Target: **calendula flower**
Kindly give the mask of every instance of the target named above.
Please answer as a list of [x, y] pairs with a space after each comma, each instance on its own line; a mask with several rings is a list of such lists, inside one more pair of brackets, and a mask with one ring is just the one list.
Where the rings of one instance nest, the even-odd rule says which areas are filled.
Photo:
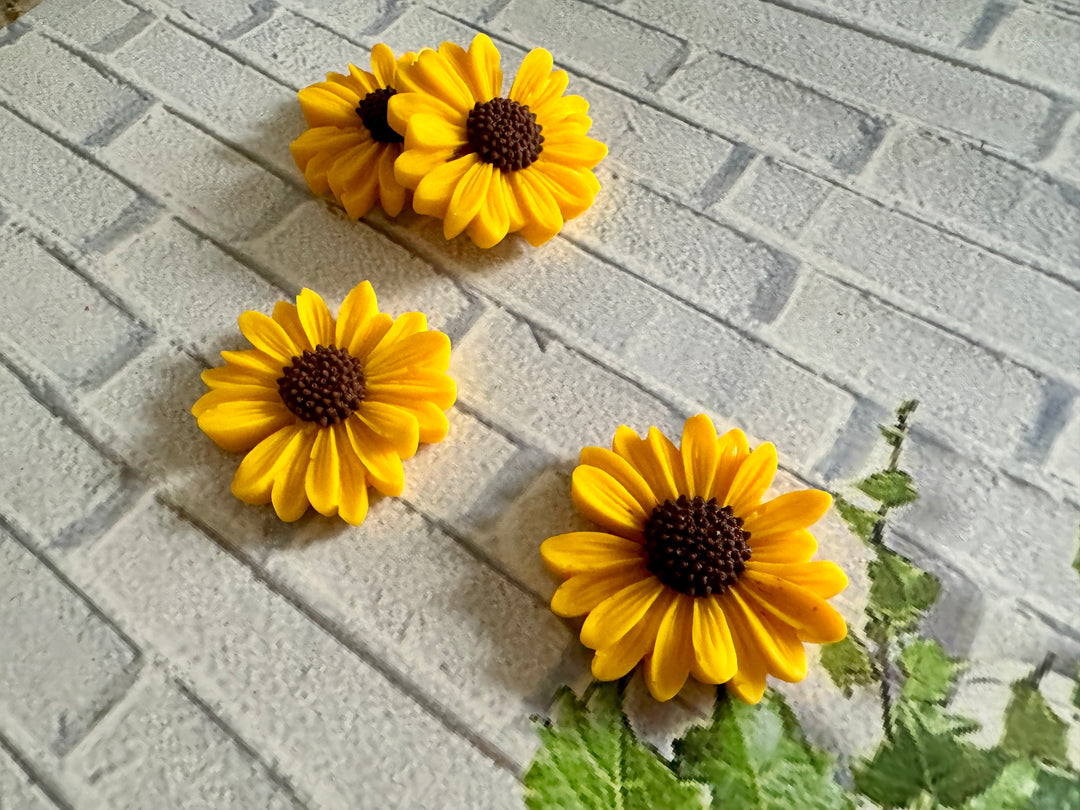
[[477, 246], [491, 247], [511, 232], [519, 232], [534, 246], [549, 240], [562, 228], [564, 222], [589, 208], [600, 186], [591, 170], [608, 152], [604, 144], [585, 136], [591, 125], [587, 101], [578, 95], [563, 95], [569, 81], [565, 71], [553, 71], [552, 55], [542, 48], [531, 51], [523, 61], [507, 97], [503, 97], [499, 53], [487, 35], [477, 35], [467, 51], [452, 43], [421, 51], [414, 63], [398, 67], [397, 94], [390, 100], [388, 119], [395, 130], [405, 133], [404, 150], [394, 167], [398, 181], [414, 191], [413, 206], [416, 211], [442, 219], [445, 238], [452, 238], [465, 231]]
[[352, 218], [366, 215], [378, 202], [390, 216], [396, 216], [403, 207], [408, 192], [395, 177], [394, 164], [401, 152], [404, 138], [387, 123], [387, 102], [395, 93], [395, 76], [399, 66], [412, 61], [414, 54], [409, 53], [397, 60], [387, 45], [377, 44], [371, 52], [372, 73], [349, 64], [349, 75], [330, 72], [325, 81], [307, 87], [299, 92], [300, 105], [309, 128], [290, 145], [291, 153], [313, 192], [320, 195], [331, 191]]
[[617, 430], [611, 450], [587, 446], [572, 477], [572, 497], [579, 511], [603, 530], [565, 534], [547, 539], [540, 549], [546, 565], [564, 580], [551, 601], [552, 611], [563, 617], [586, 616], [580, 635], [582, 643], [595, 651], [591, 671], [598, 680], [620, 679], [643, 660], [645, 681], [654, 698], [666, 701], [679, 692], [690, 674], [703, 683], [722, 684], [742, 700], [755, 704], [763, 696], [767, 673], [787, 682], [800, 681], [808, 672], [803, 642], [829, 643], [846, 637], [845, 620], [825, 601], [847, 586], [846, 574], [832, 562], [810, 560], [818, 544], [808, 529], [832, 504], [829, 494], [815, 490], [797, 491], [760, 503], [778, 468], [775, 447], [767, 442], [750, 453], [745, 434], [735, 429], [719, 438], [710, 419], [701, 414], [686, 421], [679, 449], [654, 427], [644, 440], [624, 425]]
[[311, 507], [325, 516], [340, 515], [348, 524], [359, 525], [368, 511], [368, 484], [387, 496], [399, 496], [404, 486], [403, 460], [415, 454], [419, 443], [441, 442], [449, 428], [445, 412], [457, 398], [455, 384], [447, 374], [451, 346], [445, 334], [428, 330], [425, 315], [413, 311], [394, 318], [379, 312], [374, 291], [366, 280], [348, 293], [336, 321], [319, 294], [304, 288], [295, 305], [280, 301], [270, 317], [250, 310], [239, 317], [239, 327], [254, 349], [221, 352], [226, 365], [203, 372], [202, 378], [210, 389], [191, 409], [201, 429], [225, 450], [247, 453], [233, 478], [232, 493], [250, 505], [271, 502], [281, 520], [296, 521]]

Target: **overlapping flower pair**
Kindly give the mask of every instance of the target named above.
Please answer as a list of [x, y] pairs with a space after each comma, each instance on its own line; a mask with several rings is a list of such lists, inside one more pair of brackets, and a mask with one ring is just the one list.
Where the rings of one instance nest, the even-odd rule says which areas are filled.
[[589, 208], [600, 186], [591, 169], [607, 154], [606, 146], [586, 135], [591, 125], [585, 98], [564, 94], [569, 80], [564, 70], [554, 71], [551, 54], [540, 48], [527, 54], [507, 95], [503, 97], [499, 52], [487, 36], [477, 35], [467, 50], [453, 43], [396, 58], [385, 44], [376, 45], [371, 54], [371, 73], [349, 64], [349, 75], [329, 73], [326, 81], [307, 87], [298, 94], [309, 129], [292, 144], [292, 154], [314, 193], [334, 195], [351, 217], [363, 217], [378, 203], [389, 216], [398, 216], [411, 196], [414, 211], [441, 219], [447, 240], [465, 232], [478, 247], [492, 247], [511, 233], [520, 233], [530, 244], [541, 245], [559, 232], [565, 222]]

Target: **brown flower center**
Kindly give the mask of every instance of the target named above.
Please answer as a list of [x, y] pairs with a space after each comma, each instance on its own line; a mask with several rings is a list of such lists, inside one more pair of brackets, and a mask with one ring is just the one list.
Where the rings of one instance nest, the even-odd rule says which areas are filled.
[[528, 107], [506, 98], [496, 97], [484, 103], [477, 102], [469, 114], [466, 127], [469, 146], [479, 157], [502, 171], [512, 171], [526, 168], [536, 160], [542, 151], [542, 127], [536, 123], [536, 116]]
[[665, 585], [684, 594], [700, 597], [722, 593], [738, 579], [751, 555], [747, 542], [751, 534], [742, 529], [743, 520], [735, 516], [729, 506], [720, 507], [715, 498], [706, 501], [698, 495], [691, 499], [682, 494], [675, 502], [667, 500], [655, 509], [644, 526], [647, 568]]
[[365, 381], [362, 362], [340, 347], [318, 345], [314, 351], [305, 350], [301, 356], [293, 356], [291, 366], [284, 367], [282, 376], [277, 381], [280, 396], [287, 408], [303, 420], [317, 423], [324, 427], [343, 421], [358, 408], [365, 396]]
[[396, 94], [396, 89], [389, 87], [384, 87], [367, 94], [359, 103], [356, 112], [376, 142], [387, 144], [404, 142], [404, 136], [395, 131], [389, 124], [387, 118], [387, 108], [389, 99]]

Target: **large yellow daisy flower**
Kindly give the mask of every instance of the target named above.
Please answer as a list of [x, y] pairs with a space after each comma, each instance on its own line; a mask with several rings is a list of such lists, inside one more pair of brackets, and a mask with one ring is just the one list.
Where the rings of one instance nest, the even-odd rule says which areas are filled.
[[397, 180], [414, 191], [413, 207], [418, 212], [443, 219], [446, 239], [465, 231], [477, 246], [491, 247], [511, 232], [520, 232], [534, 246], [551, 239], [566, 221], [589, 208], [600, 186], [591, 170], [608, 152], [605, 145], [585, 135], [591, 125], [587, 100], [575, 95], [563, 96], [569, 80], [565, 71], [553, 71], [552, 55], [542, 48], [531, 51], [523, 61], [507, 97], [503, 97], [499, 53], [487, 35], [477, 35], [467, 51], [452, 43], [443, 43], [437, 51], [424, 49], [412, 64], [399, 66], [396, 95], [390, 100], [388, 120], [397, 131], [405, 133], [404, 151], [394, 167]]
[[320, 195], [332, 192], [351, 217], [358, 218], [369, 212], [378, 202], [389, 215], [396, 216], [403, 208], [408, 191], [395, 179], [394, 164], [401, 152], [404, 138], [387, 123], [387, 102], [395, 93], [395, 76], [399, 65], [411, 62], [415, 54], [407, 53], [397, 61], [388, 45], [377, 44], [371, 52], [372, 73], [349, 64], [349, 76], [330, 72], [326, 81], [308, 86], [299, 92], [299, 101], [309, 129], [291, 144], [291, 153], [313, 192]]
[[598, 680], [614, 680], [627, 674], [643, 659], [646, 685], [657, 700], [668, 700], [679, 692], [690, 674], [704, 683], [723, 684], [742, 700], [756, 704], [764, 693], [767, 673], [790, 683], [803, 679], [808, 671], [803, 642], [829, 643], [846, 636], [845, 620], [825, 601], [847, 586], [846, 574], [832, 562], [810, 560], [818, 544], [807, 528], [827, 511], [832, 497], [818, 490], [797, 491], [760, 503], [778, 468], [775, 448], [768, 442], [750, 452], [744, 433], [734, 429], [719, 438], [709, 418], [701, 414], [686, 421], [679, 449], [654, 427], [644, 440], [624, 425], [617, 430], [611, 450], [587, 446], [572, 477], [572, 497], [579, 511], [603, 530], [549, 537], [540, 550], [549, 569], [565, 579], [551, 600], [552, 611], [563, 617], [586, 616], [580, 635], [582, 643], [595, 651], [591, 671]]
[[419, 443], [440, 442], [449, 429], [445, 412], [456, 399], [455, 383], [446, 373], [450, 355], [450, 340], [442, 333], [428, 330], [425, 316], [417, 311], [394, 318], [379, 312], [373, 289], [367, 280], [348, 293], [336, 321], [319, 295], [304, 288], [295, 305], [280, 301], [270, 317], [250, 310], [239, 317], [239, 327], [254, 349], [222, 352], [226, 365], [203, 372], [202, 378], [210, 389], [191, 409], [201, 429], [225, 450], [247, 453], [234, 476], [232, 492], [250, 505], [271, 502], [281, 520], [296, 521], [311, 507], [325, 516], [339, 515], [349, 524], [360, 525], [368, 509], [367, 485], [390, 497], [400, 495], [404, 484], [403, 460], [415, 454]]

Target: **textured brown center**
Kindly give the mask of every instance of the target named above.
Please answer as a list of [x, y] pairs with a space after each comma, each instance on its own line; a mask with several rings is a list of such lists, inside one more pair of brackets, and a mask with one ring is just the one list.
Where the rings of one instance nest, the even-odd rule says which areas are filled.
[[536, 123], [536, 116], [528, 107], [506, 98], [494, 98], [486, 103], [477, 102], [469, 114], [467, 121], [467, 138], [470, 147], [479, 157], [502, 171], [512, 171], [526, 168], [537, 159], [542, 150], [542, 127]]
[[706, 501], [700, 496], [689, 498], [683, 494], [675, 501], [668, 500], [656, 508], [644, 526], [647, 568], [664, 584], [682, 593], [700, 597], [722, 593], [738, 579], [751, 555], [747, 542], [751, 534], [742, 529], [743, 520], [735, 516], [729, 506], [718, 506], [715, 498]]
[[319, 345], [314, 351], [304, 351], [302, 356], [293, 356], [292, 365], [283, 368], [283, 374], [278, 380], [279, 393], [284, 404], [301, 419], [319, 424], [324, 427], [343, 421], [359, 407], [365, 396], [365, 382], [362, 363], [344, 349]]
[[396, 132], [389, 124], [387, 118], [387, 107], [389, 99], [396, 94], [396, 89], [389, 87], [384, 87], [369, 93], [360, 101], [356, 111], [363, 123], [375, 141], [381, 143], [400, 143], [404, 142], [404, 136]]

